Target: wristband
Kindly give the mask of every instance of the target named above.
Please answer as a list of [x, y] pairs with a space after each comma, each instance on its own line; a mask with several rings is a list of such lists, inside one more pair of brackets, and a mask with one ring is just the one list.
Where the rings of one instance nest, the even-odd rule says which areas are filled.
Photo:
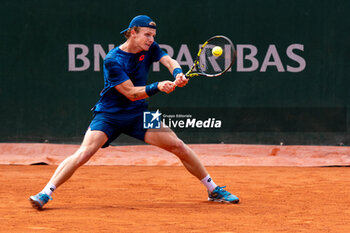
[[176, 78], [177, 74], [182, 73], [183, 73], [182, 69], [180, 68], [175, 68], [173, 71], [173, 77]]
[[159, 92], [160, 90], [158, 88], [158, 82], [157, 82], [150, 84], [146, 86], [145, 91], [148, 96], [151, 96]]

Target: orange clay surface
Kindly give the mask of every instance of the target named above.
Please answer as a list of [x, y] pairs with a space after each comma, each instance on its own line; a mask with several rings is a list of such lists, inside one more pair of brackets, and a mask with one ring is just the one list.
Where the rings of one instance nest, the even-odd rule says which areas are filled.
[[82, 166], [73, 177], [53, 194], [53, 200], [48, 203], [43, 211], [34, 210], [27, 200], [29, 196], [41, 190], [55, 170], [56, 166], [24, 166], [0, 165], [0, 232], [245, 232], [316, 232], [350, 232], [350, 169], [346, 167], [309, 168], [289, 167], [206, 167], [217, 183], [228, 186], [228, 190], [240, 197], [241, 204], [224, 204], [208, 202], [205, 190], [197, 180], [188, 174], [184, 167], [146, 166]]
[[[190, 145], [198, 154], [217, 184], [227, 186], [227, 190], [238, 196], [242, 201], [238, 204], [224, 204], [208, 202], [205, 188], [181, 166], [176, 157], [150, 146], [111, 147], [100, 151], [89, 162], [90, 166], [82, 166], [68, 182], [61, 186], [53, 195], [54, 200], [49, 202], [41, 212], [32, 208], [28, 200], [29, 196], [37, 193], [45, 186], [60, 161], [76, 150], [79, 146], [69, 145], [35, 144], [0, 144], [0, 174], [0, 232], [230, 232], [350, 232], [350, 167], [316, 167], [335, 165], [349, 166], [349, 147], [250, 146], [242, 145]], [[23, 166], [41, 161], [52, 165], [46, 166]]]

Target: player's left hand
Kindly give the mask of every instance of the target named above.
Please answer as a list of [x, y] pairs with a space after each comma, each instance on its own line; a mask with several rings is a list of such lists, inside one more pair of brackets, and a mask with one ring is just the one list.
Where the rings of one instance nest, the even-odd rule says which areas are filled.
[[188, 81], [189, 81], [185, 76], [183, 73], [179, 73], [176, 77], [176, 78], [175, 82], [174, 82], [176, 86], [181, 87], [185, 87], [183, 86], [187, 85]]
[[168, 80], [160, 82], [158, 84], [158, 88], [159, 90], [168, 94], [172, 92], [172, 90], [173, 92], [176, 86], [174, 82], [170, 81], [166, 81]]

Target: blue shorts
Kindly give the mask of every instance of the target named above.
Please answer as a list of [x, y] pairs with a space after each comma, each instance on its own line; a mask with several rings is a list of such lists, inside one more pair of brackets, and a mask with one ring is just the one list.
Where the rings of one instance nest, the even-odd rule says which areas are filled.
[[143, 128], [143, 111], [135, 113], [112, 113], [98, 112], [94, 113], [94, 117], [89, 127], [92, 130], [98, 130], [103, 132], [107, 135], [108, 139], [106, 143], [101, 147], [103, 148], [108, 147], [110, 143], [116, 139], [119, 135], [123, 133], [130, 136], [144, 141], [145, 134], [147, 130]]

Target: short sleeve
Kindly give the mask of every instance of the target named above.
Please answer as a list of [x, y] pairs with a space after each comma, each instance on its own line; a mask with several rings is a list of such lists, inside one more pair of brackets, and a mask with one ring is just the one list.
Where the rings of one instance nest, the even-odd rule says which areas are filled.
[[107, 80], [110, 85], [111, 86], [115, 86], [120, 84], [130, 79], [129, 78], [129, 77], [121, 67], [119, 63], [113, 59], [109, 59], [104, 61], [105, 71], [106, 77], [107, 75]]
[[159, 46], [158, 43], [154, 42], [151, 47], [151, 49], [150, 49], [152, 54], [153, 62], [157, 62], [164, 56], [168, 54], [162, 50]]

